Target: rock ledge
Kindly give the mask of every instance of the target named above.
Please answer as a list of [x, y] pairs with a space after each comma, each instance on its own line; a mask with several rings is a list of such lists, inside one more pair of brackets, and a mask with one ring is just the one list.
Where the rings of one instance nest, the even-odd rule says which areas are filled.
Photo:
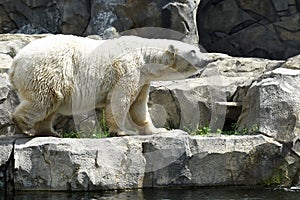
[[[76, 191], [104, 190], [175, 186], [204, 186], [237, 185], [283, 184], [290, 187], [296, 176], [295, 166], [299, 163], [298, 158], [290, 152], [286, 152], [284, 145], [268, 137], [262, 135], [242, 136], [219, 136], [213, 137], [191, 136], [180, 130], [175, 130], [157, 135], [98, 139], [64, 139], [48, 137], [40, 138], [21, 138], [15, 137], [7, 138], [0, 138], [0, 149], [1, 155], [0, 162], [1, 176], [0, 185], [2, 189], [12, 187], [17, 190]], [[6, 174], [5, 181], [2, 174]]]

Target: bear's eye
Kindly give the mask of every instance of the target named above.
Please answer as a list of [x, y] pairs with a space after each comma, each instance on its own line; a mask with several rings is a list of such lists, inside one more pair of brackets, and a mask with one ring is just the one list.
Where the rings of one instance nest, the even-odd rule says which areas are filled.
[[190, 52], [193, 57], [196, 56], [196, 51], [195, 50], [191, 50]]

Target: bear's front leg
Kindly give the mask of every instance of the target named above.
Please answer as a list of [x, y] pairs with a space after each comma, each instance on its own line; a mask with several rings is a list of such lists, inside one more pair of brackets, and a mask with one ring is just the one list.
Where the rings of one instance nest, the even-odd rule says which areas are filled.
[[147, 104], [149, 97], [149, 92], [150, 84], [145, 84], [141, 89], [137, 97], [130, 107], [130, 120], [133, 126], [137, 129], [138, 129], [139, 134], [154, 134], [167, 131], [165, 128], [157, 128], [153, 125], [148, 109], [148, 104]]
[[109, 127], [109, 131], [111, 135], [121, 136], [130, 135], [137, 135], [137, 132], [132, 131], [127, 129], [125, 125], [130, 106], [135, 98], [138, 91], [138, 76], [133, 74], [131, 75], [127, 75], [120, 79], [113, 89], [108, 95], [107, 102], [105, 108], [105, 115], [107, 126]]
[[[118, 114], [113, 114], [112, 108], [113, 104], [109, 103], [105, 106], [105, 117], [106, 123], [109, 129], [109, 134], [112, 136], [123, 136], [136, 135], [137, 133], [130, 131], [125, 128], [125, 119], [123, 119], [124, 116], [122, 112], [121, 112]], [[115, 116], [118, 115], [118, 117]]]

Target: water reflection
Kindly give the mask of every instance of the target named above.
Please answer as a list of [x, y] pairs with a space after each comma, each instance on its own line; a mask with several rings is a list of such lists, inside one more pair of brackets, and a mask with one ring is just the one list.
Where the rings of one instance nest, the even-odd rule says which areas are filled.
[[0, 195], [0, 200], [11, 200], [9, 199], [18, 200], [88, 200], [201, 200], [229, 200], [227, 199], [236, 200], [258, 200], [262, 199], [283, 200], [296, 200], [300, 199], [299, 192], [295, 192], [269, 189], [257, 188], [226, 187], [224, 188], [213, 188], [181, 189], [146, 189], [140, 190], [122, 191], [100, 192], [71, 192], [67, 193], [51, 192], [19, 192], [14, 195], [10, 195], [4, 198], [4, 195]]

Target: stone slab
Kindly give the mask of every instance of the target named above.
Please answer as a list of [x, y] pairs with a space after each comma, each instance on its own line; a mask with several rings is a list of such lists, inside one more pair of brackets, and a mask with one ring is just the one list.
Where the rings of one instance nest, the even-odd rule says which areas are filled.
[[14, 181], [16, 190], [79, 191], [125, 189], [174, 186], [206, 186], [229, 185], [257, 185], [272, 178], [280, 166], [284, 164], [282, 145], [274, 140], [263, 135], [243, 136], [219, 136], [213, 137], [191, 136], [180, 130], [176, 130], [157, 135], [97, 139], [64, 139], [47, 137], [39, 138], [17, 139], [14, 152], [15, 160], [15, 174]]

